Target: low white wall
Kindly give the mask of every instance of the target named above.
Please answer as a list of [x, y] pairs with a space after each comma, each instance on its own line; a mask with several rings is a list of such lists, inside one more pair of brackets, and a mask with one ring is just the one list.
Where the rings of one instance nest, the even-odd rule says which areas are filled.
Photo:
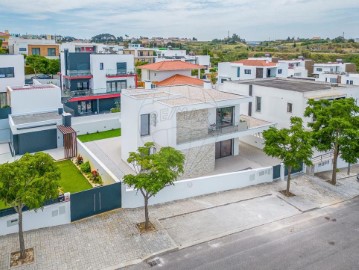
[[[333, 166], [333, 162], [331, 158], [330, 160], [326, 160], [316, 164], [314, 164], [314, 173], [322, 172], [327, 171], [328, 171], [332, 170]], [[348, 164], [343, 160], [339, 157], [337, 163], [337, 168], [344, 168], [348, 166]]]
[[120, 115], [120, 113], [115, 113], [110, 115], [113, 117], [102, 117], [102, 115], [98, 115], [81, 117], [76, 117], [72, 118], [72, 127], [77, 133], [77, 135], [81, 135], [89, 133], [93, 133], [105, 131], [115, 129], [121, 128]]
[[[162, 190], [154, 197], [150, 198], [149, 203], [151, 205], [198, 196], [213, 193], [234, 189], [241, 188], [262, 183], [273, 182], [273, 167], [265, 167], [267, 168], [256, 169], [231, 173], [222, 174], [178, 181], [172, 186], [166, 187]], [[122, 208], [131, 208], [142, 207], [144, 204], [142, 194], [123, 184], [122, 187]]]
[[[34, 210], [23, 212], [23, 227], [24, 231], [27, 231], [42, 228], [55, 226], [67, 224], [71, 223], [71, 213], [70, 202], [62, 202], [46, 206], [42, 209], [39, 209], [35, 212]], [[12, 215], [6, 216], [0, 218], [0, 235], [5, 235], [18, 232], [18, 217], [17, 213]]]
[[77, 145], [78, 155], [82, 155], [84, 162], [89, 161], [90, 164], [92, 169], [97, 169], [105, 185], [110, 184], [117, 182], [120, 182], [120, 180], [106, 167], [104, 163], [95, 156], [81, 141], [77, 139]]

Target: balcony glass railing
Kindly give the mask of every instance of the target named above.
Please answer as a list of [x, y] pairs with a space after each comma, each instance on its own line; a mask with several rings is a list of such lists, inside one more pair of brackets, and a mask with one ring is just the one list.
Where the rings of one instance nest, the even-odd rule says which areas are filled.
[[135, 74], [135, 73], [133, 69], [131, 70], [129, 69], [125, 70], [117, 69], [119, 70], [115, 69], [109, 69], [107, 70], [106, 71], [106, 76], [110, 76], [123, 75], [131, 75]]
[[67, 72], [68, 76], [84, 76], [91, 75], [91, 74], [90, 70], [68, 70]]

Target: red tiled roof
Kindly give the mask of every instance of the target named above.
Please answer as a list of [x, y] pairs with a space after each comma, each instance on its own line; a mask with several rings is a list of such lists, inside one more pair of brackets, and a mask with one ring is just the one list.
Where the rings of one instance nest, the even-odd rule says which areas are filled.
[[146, 69], [156, 71], [164, 71], [183, 70], [187, 70], [204, 69], [205, 67], [200, 65], [192, 64], [187, 62], [181, 61], [162, 61], [156, 63], [143, 65], [138, 67], [140, 69]]
[[105, 94], [101, 95], [87, 96], [74, 97], [68, 100], [68, 102], [84, 101], [89, 100], [105, 99], [112, 98], [117, 98], [121, 96], [121, 94], [120, 93], [116, 93], [114, 94]]
[[245, 66], [258, 66], [269, 67], [276, 66], [276, 63], [265, 61], [267, 60], [255, 60], [243, 59], [245, 60], [236, 61], [232, 63], [236, 63], [243, 64]]
[[195, 78], [190, 77], [178, 74], [176, 74], [166, 79], [156, 83], [157, 86], [164, 86], [183, 85], [197, 85], [201, 86], [203, 85], [203, 81], [201, 79]]

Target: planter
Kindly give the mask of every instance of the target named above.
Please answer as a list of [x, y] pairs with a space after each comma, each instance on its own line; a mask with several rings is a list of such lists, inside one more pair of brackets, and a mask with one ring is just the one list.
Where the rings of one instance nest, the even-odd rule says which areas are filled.
[[11, 107], [7, 107], [3, 108], [0, 108], [0, 119], [7, 119], [9, 115], [10, 113], [11, 115]]

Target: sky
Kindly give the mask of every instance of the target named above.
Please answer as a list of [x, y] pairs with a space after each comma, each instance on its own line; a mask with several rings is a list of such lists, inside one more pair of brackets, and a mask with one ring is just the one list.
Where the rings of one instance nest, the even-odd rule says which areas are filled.
[[142, 0], [138, 1], [130, 0], [0, 0], [0, 31], [7, 30], [11, 33], [52, 34], [82, 38], [88, 38], [101, 33], [109, 33], [116, 36], [149, 37], [195, 37], [199, 40], [211, 40], [215, 38], [222, 38], [235, 33], [249, 41], [281, 39], [289, 37], [308, 37], [319, 36], [323, 38], [340, 36], [344, 32], [346, 38], [359, 38], [359, 0], [353, 0], [210, 0]]

